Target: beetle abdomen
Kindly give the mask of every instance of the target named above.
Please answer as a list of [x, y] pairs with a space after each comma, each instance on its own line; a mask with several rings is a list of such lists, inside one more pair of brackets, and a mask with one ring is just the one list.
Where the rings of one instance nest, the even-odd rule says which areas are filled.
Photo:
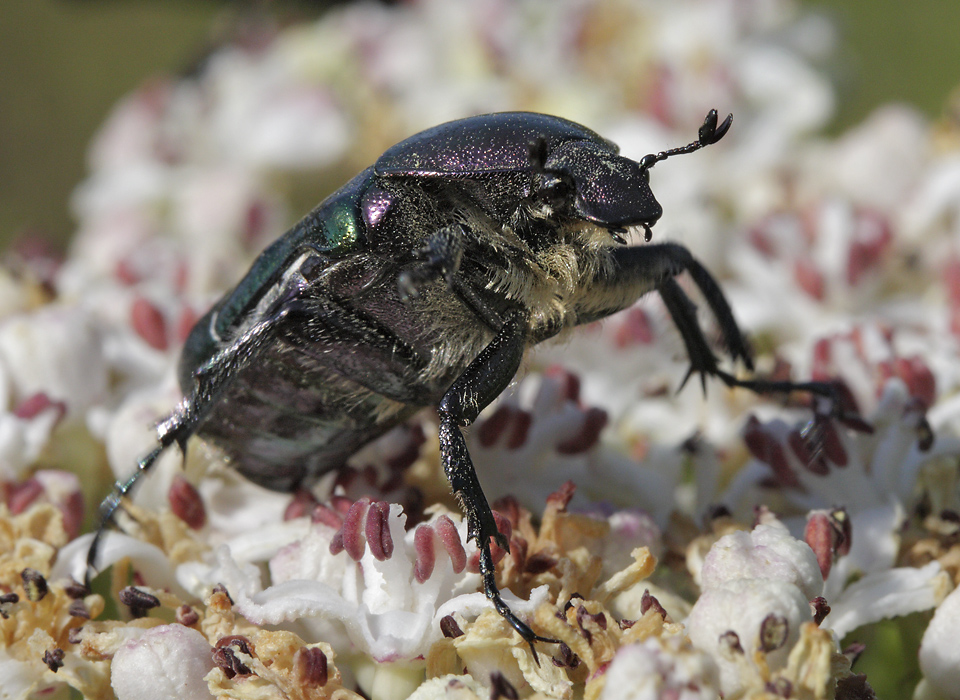
[[311, 482], [326, 472], [340, 468], [356, 450], [412, 415], [420, 406], [395, 401], [371, 390], [346, 376], [337, 369], [285, 344], [279, 344], [254, 365], [240, 372], [200, 426], [198, 434], [221, 448], [230, 458], [236, 469], [256, 483], [272, 490], [288, 491]]
[[[354, 452], [426, 406], [435, 405], [453, 380], [489, 340], [492, 331], [462, 316], [471, 313], [448, 290], [444, 281], [437, 280], [424, 287], [420, 296], [406, 304], [400, 302], [394, 279], [374, 285], [348, 301], [330, 293], [339, 286], [323, 275], [296, 292], [296, 305], [286, 302], [287, 316], [275, 325], [270, 342], [259, 349], [255, 357], [232, 378], [201, 423], [197, 434], [221, 447], [239, 471], [262, 486], [283, 492], [311, 482], [326, 472], [340, 468]], [[201, 354], [214, 355], [220, 342], [198, 331], [211, 348]], [[192, 385], [197, 368], [181, 367], [184, 376]]]

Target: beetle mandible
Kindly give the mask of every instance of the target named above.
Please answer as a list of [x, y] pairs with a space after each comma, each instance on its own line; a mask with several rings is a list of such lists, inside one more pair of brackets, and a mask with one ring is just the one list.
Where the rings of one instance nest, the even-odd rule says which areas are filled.
[[197, 435], [219, 446], [243, 475], [266, 488], [283, 491], [308, 486], [324, 473], [341, 468], [355, 451], [429, 405], [438, 408], [441, 463], [478, 547], [484, 592], [499, 612], [528, 643], [553, 641], [538, 635], [505, 604], [495, 583], [490, 538], [509, 551], [484, 495], [461, 432], [510, 384], [528, 349], [570, 327], [598, 320], [625, 308], [649, 291], [657, 290], [679, 330], [695, 373], [756, 390], [789, 390], [802, 385], [741, 380], [720, 369], [697, 321], [694, 305], [674, 278], [684, 271], [692, 277], [717, 320], [729, 355], [752, 370], [751, 355], [718, 284], [681, 244], [670, 243], [627, 246], [622, 235], [630, 228], [643, 228], [647, 240], [662, 211], [649, 186], [649, 170], [658, 162], [717, 142], [731, 126], [732, 114], [719, 125], [716, 110], [709, 112], [693, 143], [634, 161], [620, 155], [616, 146], [584, 126], [553, 116], [522, 112], [487, 114], [442, 124], [397, 143], [260, 254], [245, 277], [196, 323], [183, 348], [178, 375], [185, 398], [158, 427], [158, 444], [101, 505], [102, 524], [88, 552], [88, 578], [95, 570], [98, 541], [124, 496], [167, 448]]

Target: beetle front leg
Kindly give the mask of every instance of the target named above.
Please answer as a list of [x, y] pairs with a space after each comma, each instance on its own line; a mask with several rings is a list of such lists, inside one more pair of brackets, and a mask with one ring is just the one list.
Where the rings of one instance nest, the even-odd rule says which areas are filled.
[[502, 598], [495, 581], [495, 570], [490, 544], [491, 536], [504, 550], [509, 552], [509, 541], [499, 530], [481, 486], [460, 428], [474, 422], [481, 411], [495, 399], [509, 384], [520, 365], [526, 345], [527, 319], [525, 311], [516, 310], [506, 314], [499, 333], [469, 365], [444, 395], [438, 407], [440, 420], [439, 433], [441, 460], [452, 490], [467, 518], [468, 538], [475, 540], [480, 552], [480, 570], [485, 594], [497, 610], [530, 646], [535, 658], [534, 641], [553, 643], [557, 641], [538, 635], [512, 612]]
[[672, 319], [680, 334], [686, 348], [690, 366], [680, 386], [681, 390], [693, 373], [699, 373], [703, 392], [706, 393], [706, 379], [708, 375], [716, 376], [719, 370], [716, 356], [710, 347], [699, 324], [696, 313], [696, 307], [674, 278], [668, 278], [658, 287], [658, 291]]
[[719, 286], [710, 274], [690, 253], [684, 246], [672, 243], [617, 248], [612, 251], [616, 266], [615, 277], [606, 283], [637, 291], [637, 297], [653, 289], [659, 292], [684, 341], [692, 365], [691, 372], [718, 375], [716, 360], [705, 339], [696, 318], [695, 306], [674, 279], [679, 273], [688, 272], [698, 286], [719, 324], [725, 345], [732, 359], [741, 359], [749, 370], [753, 368], [751, 354], [745, 339]]
[[[657, 289], [682, 337], [692, 365], [681, 384], [681, 388], [695, 371], [700, 373], [702, 388], [706, 391], [706, 375], [716, 376], [729, 387], [744, 388], [759, 395], [775, 393], [787, 394], [796, 391], [806, 392], [829, 399], [838, 413], [842, 412], [841, 399], [835, 385], [829, 382], [812, 381], [808, 382], [778, 381], [766, 379], [741, 379], [721, 369], [717, 364], [716, 358], [710, 349], [696, 318], [696, 307], [676, 281], [672, 278], [664, 281]], [[709, 301], [712, 297], [727, 310], [717, 315], [725, 341], [733, 358], [741, 357], [748, 370], [754, 370], [746, 341], [735, 321], [719, 286], [707, 270], [694, 261], [696, 265], [688, 269]], [[716, 305], [710, 304], [716, 314]]]
[[715, 279], [683, 246], [671, 243], [615, 249], [614, 255], [617, 265], [617, 282], [626, 285], [646, 284], [657, 289], [682, 337], [692, 365], [683, 381], [682, 387], [694, 372], [699, 372], [704, 388], [706, 375], [716, 376], [728, 386], [744, 388], [758, 394], [781, 393], [803, 391], [829, 398], [839, 407], [836, 387], [826, 382], [798, 382], [757, 379], [743, 380], [719, 368], [696, 317], [696, 307], [673, 277], [687, 271], [702, 293], [719, 324], [724, 342], [732, 359], [741, 359], [748, 370], [753, 370], [753, 363], [747, 342], [734, 317], [726, 298]]

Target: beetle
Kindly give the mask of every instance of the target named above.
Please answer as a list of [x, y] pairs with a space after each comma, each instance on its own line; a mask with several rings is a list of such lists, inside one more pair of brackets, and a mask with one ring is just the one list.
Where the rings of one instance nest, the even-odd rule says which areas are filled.
[[[158, 427], [158, 444], [101, 505], [101, 525], [88, 551], [87, 576], [95, 572], [97, 544], [123, 498], [166, 448], [196, 435], [219, 446], [243, 476], [271, 490], [288, 491], [309, 486], [325, 473], [341, 468], [355, 451], [429, 405], [438, 409], [441, 463], [479, 549], [484, 593], [497, 610], [530, 645], [554, 641], [538, 635], [509, 609], [496, 586], [490, 539], [509, 551], [509, 542], [498, 530], [470, 458], [462, 432], [511, 382], [527, 349], [572, 327], [600, 319], [627, 307], [649, 291], [659, 292], [688, 349], [691, 373], [756, 390], [790, 390], [803, 385], [742, 380], [722, 370], [698, 323], [693, 303], [674, 278], [687, 271], [718, 321], [728, 355], [752, 370], [750, 350], [716, 281], [685, 247], [675, 243], [649, 244], [651, 229], [663, 213], [649, 185], [649, 171], [657, 162], [716, 143], [730, 129], [732, 114], [720, 124], [715, 109], [707, 115], [695, 142], [634, 161], [619, 154], [618, 147], [584, 126], [551, 115], [517, 112], [474, 116], [429, 128], [387, 149], [376, 162], [332, 194], [260, 255], [244, 278], [195, 324], [184, 345], [178, 369], [184, 399]], [[625, 232], [642, 228], [647, 244], [626, 246]]]

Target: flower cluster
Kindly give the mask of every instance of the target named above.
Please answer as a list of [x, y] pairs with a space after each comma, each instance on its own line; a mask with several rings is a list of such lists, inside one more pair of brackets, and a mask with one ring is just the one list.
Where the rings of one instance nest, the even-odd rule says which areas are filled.
[[[151, 80], [118, 104], [90, 148], [90, 174], [73, 197], [79, 228], [65, 260], [32, 245], [10, 252], [0, 274], [0, 678], [3, 697], [27, 698], [74, 689], [89, 698], [575, 698], [874, 698], [844, 637], [884, 619], [935, 609], [919, 651], [919, 699], [956, 698], [958, 657], [950, 636], [960, 620], [960, 472], [960, 122], [931, 124], [905, 107], [887, 107], [837, 140], [814, 137], [832, 113], [833, 91], [815, 69], [831, 27], [785, 0], [649, 2], [645, 0], [420, 0], [390, 6], [362, 2], [332, 10], [315, 23], [243, 33], [214, 51], [187, 78]], [[158, 460], [102, 540], [98, 564], [113, 571], [85, 589], [89, 515], [115, 478], [125, 478], [156, 442], [154, 426], [177, 405], [176, 357], [191, 326], [284, 227], [406, 135], [448, 119], [509, 108], [542, 111], [582, 122], [615, 142], [632, 159], [691, 139], [708, 108], [737, 115], [723, 143], [654, 171], [651, 183], [665, 211], [656, 238], [683, 242], [719, 279], [739, 321], [754, 342], [761, 375], [821, 382], [819, 394], [764, 398], [714, 383], [677, 392], [689, 369], [681, 339], [658, 295], [531, 354], [521, 378], [468, 430], [467, 444], [510, 550], [495, 548], [497, 582], [511, 608], [552, 644], [526, 645], [481, 594], [477, 550], [449, 492], [438, 455], [436, 418], [428, 410], [363, 449], [311, 491], [274, 494], [245, 481], [199, 440]]]

